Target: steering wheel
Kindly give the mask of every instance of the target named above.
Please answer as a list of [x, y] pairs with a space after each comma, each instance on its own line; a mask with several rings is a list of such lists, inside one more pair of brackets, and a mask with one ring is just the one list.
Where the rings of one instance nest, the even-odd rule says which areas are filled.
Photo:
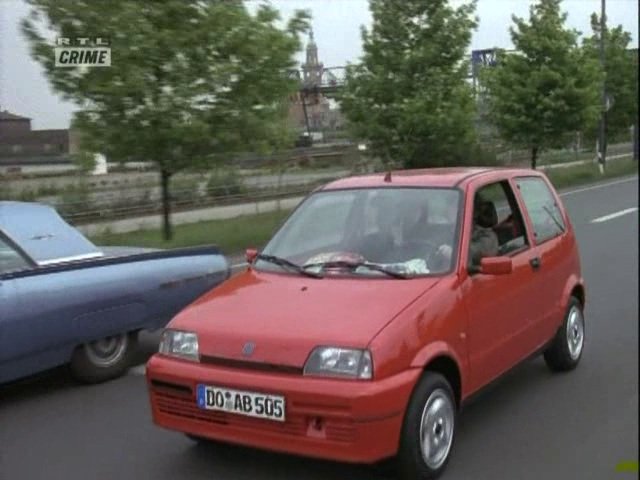
[[407, 251], [412, 252], [417, 252], [418, 257], [423, 259], [426, 262], [428, 269], [438, 256], [438, 250], [440, 246], [432, 241], [428, 240], [421, 240], [417, 241], [415, 240], [405, 243], [404, 247]]

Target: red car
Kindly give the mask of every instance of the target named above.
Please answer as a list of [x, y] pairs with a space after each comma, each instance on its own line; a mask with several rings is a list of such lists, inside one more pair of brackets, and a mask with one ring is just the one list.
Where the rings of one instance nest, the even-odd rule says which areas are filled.
[[248, 251], [249, 267], [191, 305], [170, 322], [159, 348], [146, 367], [154, 423], [196, 439], [213, 440], [340, 461], [370, 463], [395, 456], [403, 479], [435, 478], [446, 466], [454, 439], [457, 413], [470, 396], [520, 362], [540, 352], [553, 371], [574, 369], [582, 356], [585, 331], [584, 317], [585, 291], [574, 232], [560, 199], [542, 173], [521, 169], [449, 168], [367, 175], [337, 180], [313, 192], [299, 205], [260, 253]]

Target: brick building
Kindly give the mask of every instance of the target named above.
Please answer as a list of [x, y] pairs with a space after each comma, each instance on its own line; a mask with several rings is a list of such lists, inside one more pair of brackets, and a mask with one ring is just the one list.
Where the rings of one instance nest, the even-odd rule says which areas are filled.
[[69, 155], [76, 152], [76, 141], [72, 132], [68, 129], [54, 129], [32, 130], [30, 118], [14, 114], [5, 110], [0, 112], [0, 162], [5, 164], [9, 163], [18, 165], [22, 163], [26, 164], [41, 163], [58, 163], [62, 161], [69, 161]]

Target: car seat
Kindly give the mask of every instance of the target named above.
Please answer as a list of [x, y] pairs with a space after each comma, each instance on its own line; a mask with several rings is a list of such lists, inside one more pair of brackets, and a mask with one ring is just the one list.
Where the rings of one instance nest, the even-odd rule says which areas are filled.
[[485, 228], [489, 228], [493, 229], [498, 223], [498, 218], [497, 211], [493, 202], [486, 200], [479, 200], [474, 207], [474, 222], [481, 227]]

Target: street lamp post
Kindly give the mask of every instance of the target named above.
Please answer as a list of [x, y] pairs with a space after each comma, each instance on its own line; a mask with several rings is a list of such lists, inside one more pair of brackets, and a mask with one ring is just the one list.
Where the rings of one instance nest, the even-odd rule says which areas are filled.
[[599, 125], [598, 157], [600, 172], [604, 173], [606, 158], [606, 136], [607, 104], [606, 81], [605, 58], [605, 46], [606, 24], [606, 0], [601, 0], [600, 34], [600, 60], [603, 73], [603, 77], [601, 97], [601, 113]]

